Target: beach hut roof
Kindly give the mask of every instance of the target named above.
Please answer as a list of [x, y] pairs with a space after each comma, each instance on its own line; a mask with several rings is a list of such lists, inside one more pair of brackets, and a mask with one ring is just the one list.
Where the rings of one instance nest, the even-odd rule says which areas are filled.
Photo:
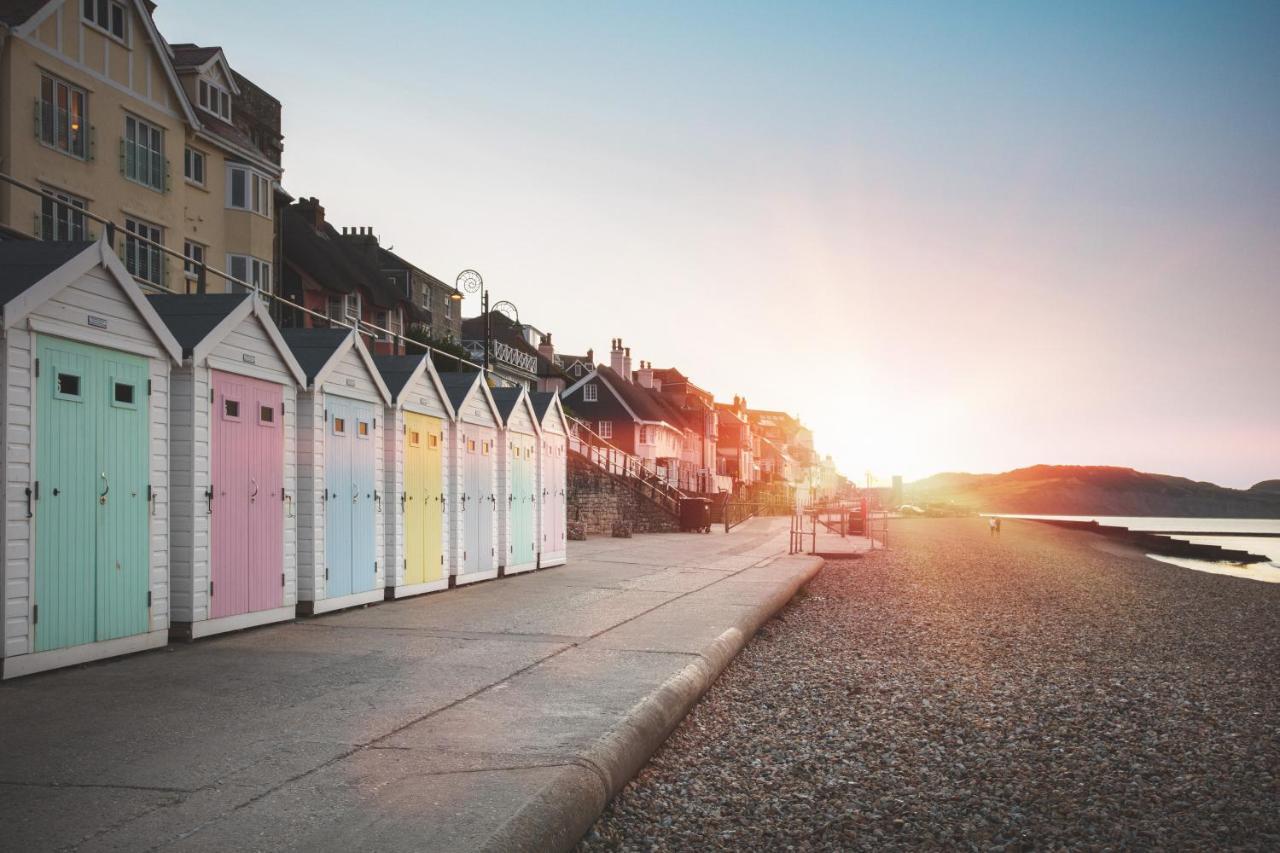
[[391, 401], [391, 395], [367, 349], [354, 329], [295, 328], [284, 330], [281, 335], [301, 367], [310, 386], [314, 388], [323, 382], [327, 374], [351, 348], [355, 348], [366, 368], [368, 374], [386, 403]]
[[420, 354], [397, 356], [375, 356], [373, 360], [386, 385], [394, 403], [398, 405], [402, 403], [404, 393], [411, 385], [418, 375], [426, 373], [430, 383], [435, 389], [451, 417], [455, 416], [456, 412], [448, 394], [428, 354]]
[[541, 426], [535, 410], [526, 388], [522, 386], [516, 387], [505, 387], [495, 388], [491, 391], [495, 405], [504, 424], [509, 424], [511, 417], [518, 407], [524, 406], [536, 431], [540, 434]]
[[486, 382], [482, 381], [482, 373], [478, 371], [472, 372], [448, 372], [440, 375], [440, 379], [456, 418], [460, 415], [462, 407], [474, 387], [478, 384], [482, 390], [485, 399], [496, 421], [501, 425], [503, 421], [492, 394]]
[[307, 376], [260, 299], [251, 293], [237, 294], [158, 295], [149, 297], [151, 303], [181, 346], [184, 357], [190, 357], [197, 362], [201, 361], [234, 329], [251, 316], [256, 318], [267, 336], [299, 385], [306, 385]]

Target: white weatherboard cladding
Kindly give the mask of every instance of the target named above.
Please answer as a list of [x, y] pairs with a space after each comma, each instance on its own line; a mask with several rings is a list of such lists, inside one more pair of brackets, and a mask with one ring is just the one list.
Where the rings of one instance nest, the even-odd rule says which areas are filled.
[[324, 379], [321, 390], [343, 397], [374, 404], [379, 410], [385, 402], [372, 378], [364, 361], [356, 347], [352, 346], [328, 372]]
[[[499, 501], [498, 512], [498, 555], [503, 566], [509, 566], [512, 552], [511, 533], [511, 502], [506, 499], [512, 489], [512, 436], [516, 435], [536, 443], [534, 423], [525, 400], [521, 399], [508, 416], [507, 423], [498, 440], [499, 447], [497, 475]], [[540, 529], [537, 508], [535, 507], [534, 528]]]
[[[547, 409], [540, 423], [542, 428], [542, 440], [538, 443], [539, 463], [537, 467], [538, 485], [538, 494], [545, 497], [539, 501], [538, 527], [540, 542], [548, 519], [544, 517], [549, 510], [549, 502], [555, 500], [558, 492], [565, 489], [567, 484], [567, 443], [568, 439], [559, 410], [552, 403]], [[563, 476], [559, 482], [549, 482], [547, 478], [549, 466], [543, 456], [546, 444], [554, 448], [564, 448], [565, 456], [559, 458], [561, 472]], [[539, 545], [541, 565], [564, 563], [566, 552], [565, 542], [557, 545]]]
[[[33, 651], [32, 635], [34, 520], [28, 517], [26, 489], [33, 488], [37, 474], [33, 470], [35, 424], [33, 354], [36, 334], [46, 334], [150, 357], [150, 481], [154, 497], [150, 519], [150, 589], [151, 593], [150, 632], [162, 643], [167, 632], [170, 616], [169, 569], [170, 528], [169, 523], [170, 482], [169, 477], [170, 361], [151, 329], [118, 284], [102, 267], [95, 267], [30, 312], [25, 321], [3, 333], [3, 480], [5, 523], [3, 532], [4, 576], [4, 658], [15, 658]], [[70, 650], [58, 650], [41, 654], [55, 656], [61, 665], [99, 656]], [[133, 643], [115, 643], [112, 654], [143, 647]], [[99, 325], [88, 326], [89, 314]]]
[[[477, 425], [493, 430], [492, 437], [497, 441], [499, 424], [481, 386], [477, 382], [457, 410], [457, 419], [450, 425], [448, 446], [447, 467], [445, 473], [453, 499], [450, 503], [449, 526], [451, 533], [448, 562], [451, 574], [456, 575], [462, 573], [464, 552], [463, 533], [463, 522], [458, 497], [463, 493], [462, 436], [466, 433], [467, 425]], [[498, 514], [493, 512], [490, 516], [496, 526]]]
[[[405, 420], [402, 412], [406, 410], [442, 420], [442, 439], [445, 443], [446, 451], [442, 456], [442, 486], [444, 490], [446, 506], [450, 506], [456, 492], [452, 491], [448, 451], [450, 414], [442, 401], [430, 374], [425, 370], [399, 392], [402, 408], [384, 407], [388, 429], [383, 433], [384, 477], [382, 481], [386, 495], [384, 517], [385, 556], [387, 587], [397, 587], [403, 585], [405, 576], [404, 515], [400, 510], [399, 496], [403, 493], [404, 428]], [[449, 560], [450, 525], [446, 519], [442, 532], [446, 564]]]
[[294, 499], [286, 504], [284, 516], [284, 565], [285, 581], [282, 604], [287, 607], [297, 603], [297, 388], [294, 377], [256, 315], [250, 314], [213, 349], [205, 364], [175, 369], [173, 380], [173, 431], [170, 466], [173, 492], [172, 547], [173, 622], [200, 622], [209, 618], [210, 526], [206, 495], [210, 482], [210, 420], [211, 412], [209, 368], [274, 382], [283, 386], [284, 491]]

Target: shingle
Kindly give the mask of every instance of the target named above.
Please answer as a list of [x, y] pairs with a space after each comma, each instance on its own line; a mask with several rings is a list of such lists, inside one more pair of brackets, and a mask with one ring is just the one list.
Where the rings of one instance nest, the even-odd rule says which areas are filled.
[[197, 345], [209, 335], [215, 327], [246, 300], [254, 298], [249, 294], [205, 294], [201, 295], [157, 295], [149, 297], [150, 303], [181, 345], [184, 356], [189, 356]]
[[88, 242], [63, 242], [28, 240], [0, 240], [0, 304], [7, 303], [51, 273], [94, 245]]

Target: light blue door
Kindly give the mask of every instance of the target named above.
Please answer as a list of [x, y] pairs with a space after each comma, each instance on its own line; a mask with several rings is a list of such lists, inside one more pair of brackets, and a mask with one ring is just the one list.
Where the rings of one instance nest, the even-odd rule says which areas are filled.
[[325, 494], [326, 516], [325, 536], [326, 550], [326, 599], [352, 593], [352, 525], [353, 509], [352, 448], [353, 418], [348, 401], [330, 396], [326, 401], [325, 470], [326, 490]]
[[367, 404], [352, 401], [348, 403], [355, 429], [352, 438], [351, 468], [352, 496], [351, 543], [352, 592], [370, 591], [376, 588], [376, 558], [375, 537], [378, 527], [376, 516], [378, 495], [375, 482], [375, 468], [374, 437], [376, 426], [373, 407]]

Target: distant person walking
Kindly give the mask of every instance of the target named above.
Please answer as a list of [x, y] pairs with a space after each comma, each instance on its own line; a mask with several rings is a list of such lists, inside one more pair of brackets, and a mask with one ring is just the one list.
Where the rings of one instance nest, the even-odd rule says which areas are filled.
[[997, 517], [993, 517], [989, 519], [989, 529], [991, 537], [997, 537], [1000, 533], [1000, 528], [1001, 520]]

